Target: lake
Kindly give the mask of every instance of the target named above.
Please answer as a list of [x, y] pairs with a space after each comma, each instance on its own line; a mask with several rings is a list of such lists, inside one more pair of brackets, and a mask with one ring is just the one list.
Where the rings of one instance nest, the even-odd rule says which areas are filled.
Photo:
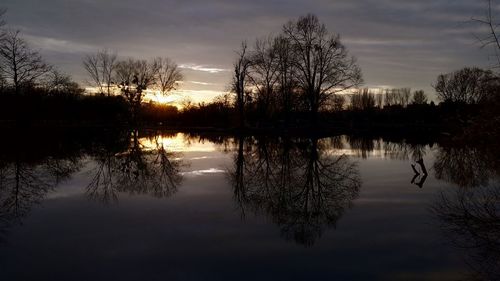
[[475, 278], [489, 280], [500, 278], [500, 236], [498, 160], [489, 150], [438, 140], [351, 136], [346, 135], [329, 137], [225, 136], [152, 131], [148, 132], [116, 132], [70, 133], [26, 132], [5, 135], [0, 143], [0, 270], [1, 280], [467, 280]]

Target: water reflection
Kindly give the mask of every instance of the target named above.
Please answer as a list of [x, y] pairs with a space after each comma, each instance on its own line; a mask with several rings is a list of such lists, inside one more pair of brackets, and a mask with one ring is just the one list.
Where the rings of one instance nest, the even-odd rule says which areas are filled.
[[[82, 165], [81, 156], [75, 152], [75, 147], [62, 146], [59, 142], [46, 146], [42, 140], [40, 143], [41, 147], [35, 147], [36, 151], [33, 151], [33, 145], [26, 137], [16, 137], [15, 135], [1, 141], [0, 145], [4, 148], [0, 154], [0, 241], [9, 228], [16, 223], [20, 223], [20, 219], [28, 215], [33, 206], [41, 202], [50, 191], [60, 183], [68, 179], [72, 174], [80, 169]], [[67, 155], [63, 155], [59, 153], [49, 153], [47, 152], [55, 147], [62, 149], [68, 149]]]
[[472, 273], [470, 277], [471, 280], [500, 280], [500, 193], [498, 159], [499, 154], [497, 149], [478, 147], [439, 147], [434, 166], [436, 177], [453, 183], [457, 185], [455, 189], [443, 191], [437, 201], [432, 207], [432, 211], [439, 220], [442, 229], [446, 236], [455, 246], [463, 251], [465, 260]]
[[[21, 222], [51, 192], [66, 192], [55, 187], [71, 180], [79, 185], [71, 195], [80, 198], [72, 201], [84, 208], [90, 205], [87, 199], [105, 204], [116, 202], [126, 196], [146, 195], [150, 197], [168, 199], [168, 204], [149, 198], [141, 198], [135, 206], [152, 203], [159, 210], [179, 210], [179, 212], [162, 212], [146, 222], [156, 227], [173, 213], [181, 227], [168, 232], [171, 238], [203, 247], [207, 241], [195, 243], [182, 235], [194, 235], [198, 241], [218, 237], [225, 231], [232, 233], [234, 224], [241, 235], [256, 235], [254, 231], [264, 231], [262, 225], [253, 226], [253, 216], [267, 218], [273, 229], [279, 229], [282, 238], [307, 247], [293, 250], [317, 252], [319, 248], [332, 244], [334, 249], [349, 252], [380, 250], [373, 244], [361, 250], [350, 244], [338, 246], [344, 236], [381, 242], [376, 234], [368, 237], [358, 229], [374, 230], [381, 225], [392, 231], [406, 250], [412, 248], [410, 230], [421, 230], [417, 222], [429, 220], [427, 212], [421, 214], [426, 218], [415, 216], [416, 210], [426, 210], [416, 203], [436, 199], [437, 187], [443, 186], [443, 192], [432, 205], [432, 215], [440, 221], [440, 228], [432, 228], [438, 236], [441, 228], [457, 250], [453, 250], [454, 257], [463, 254], [476, 279], [499, 280], [500, 240], [500, 219], [499, 215], [500, 187], [498, 183], [500, 157], [496, 149], [486, 150], [482, 147], [425, 142], [344, 136], [325, 138], [303, 137], [231, 137], [214, 134], [159, 134], [155, 132], [124, 131], [92, 134], [78, 133], [72, 135], [43, 132], [35, 144], [33, 136], [16, 135], [0, 141], [0, 232], [13, 231], [13, 226]], [[111, 220], [115, 214], [127, 216], [129, 209], [122, 205], [113, 207]], [[188, 171], [191, 163], [196, 171], [226, 171], [227, 179], [220, 175]], [[336, 226], [343, 216], [343, 224], [331, 240], [325, 233]], [[206, 224], [196, 236], [190, 229], [199, 223]], [[98, 208], [92, 202], [93, 212], [105, 213], [110, 208]], [[65, 211], [67, 207], [58, 196], [58, 211]], [[386, 242], [389, 248], [395, 245], [395, 254], [404, 255], [403, 250], [397, 251], [397, 243]], [[423, 189], [401, 189], [400, 184], [413, 185]], [[183, 186], [187, 191], [172, 197]], [[345, 216], [346, 211], [354, 204], [358, 206]], [[361, 174], [366, 185], [361, 193]], [[123, 226], [118, 220], [113, 220], [113, 226]], [[322, 247], [311, 247], [321, 239]], [[237, 216], [229, 210], [238, 206]], [[200, 210], [211, 219], [198, 216]], [[423, 238], [417, 245], [426, 245], [427, 241]], [[280, 239], [278, 235], [271, 233], [272, 239]], [[151, 244], [162, 244], [160, 240], [153, 240]], [[256, 249], [263, 241], [255, 240]], [[243, 226], [238, 214], [246, 220]], [[277, 242], [276, 247], [289, 248]], [[402, 211], [393, 215], [392, 209]], [[93, 231], [82, 227], [79, 231]], [[96, 218], [96, 223], [101, 223], [102, 218]]]
[[286, 239], [308, 246], [312, 245], [321, 235], [325, 228], [334, 226], [342, 215], [345, 209], [350, 207], [353, 201], [358, 195], [361, 183], [357, 165], [345, 155], [335, 155], [327, 144], [328, 140], [308, 139], [302, 139], [292, 140], [288, 138], [269, 139], [264, 137], [258, 138], [242, 138], [237, 141], [238, 148], [234, 158], [234, 167], [228, 172], [234, 192], [234, 197], [243, 215], [248, 211], [256, 213], [262, 212], [270, 217], [272, 221], [280, 227], [281, 235]]
[[21, 222], [22, 218], [29, 214], [32, 208], [41, 201], [62, 182], [70, 179], [74, 174], [78, 172], [90, 161], [91, 170], [88, 184], [86, 188], [86, 194], [89, 198], [106, 204], [117, 201], [119, 193], [138, 194], [147, 194], [161, 199], [170, 196], [176, 192], [183, 179], [180, 169], [185, 165], [180, 152], [171, 152], [162, 140], [171, 137], [154, 134], [141, 135], [137, 130], [132, 132], [111, 132], [87, 135], [80, 133], [71, 134], [67, 132], [64, 137], [56, 133], [50, 133], [48, 137], [40, 139], [38, 146], [34, 146], [30, 136], [26, 136], [24, 132], [18, 132], [7, 139], [3, 139], [0, 145], [3, 149], [0, 154], [0, 234], [5, 234], [10, 227]]
[[141, 142], [137, 131], [134, 131], [128, 146], [124, 151], [118, 152], [104, 151], [92, 157], [96, 163], [91, 181], [87, 187], [86, 192], [89, 198], [97, 200], [107, 204], [118, 200], [118, 192], [125, 192], [132, 195], [137, 194], [148, 194], [158, 198], [162, 198], [170, 196], [175, 193], [183, 178], [180, 172], [180, 168], [185, 164], [182, 162], [180, 153], [168, 151], [163, 142], [163, 138], [157, 135], [146, 139], [149, 146], [146, 146]]
[[437, 178], [451, 182], [463, 187], [471, 187], [485, 185], [488, 183], [489, 179], [500, 171], [498, 164], [500, 153], [487, 149], [470, 146], [462, 146], [458, 147], [454, 146], [442, 146], [444, 147], [439, 147], [434, 165]]
[[447, 193], [443, 193], [439, 200], [433, 207], [434, 212], [440, 220], [441, 226], [449, 240], [457, 247], [464, 251], [466, 262], [470, 268], [472, 273], [471, 280], [500, 280], [500, 274], [500, 185], [491, 185], [489, 186], [479, 186], [473, 189], [459, 188]]

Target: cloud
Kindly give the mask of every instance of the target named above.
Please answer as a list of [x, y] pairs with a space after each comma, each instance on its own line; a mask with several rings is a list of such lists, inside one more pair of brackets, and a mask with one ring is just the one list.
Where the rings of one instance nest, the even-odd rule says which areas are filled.
[[[197, 71], [201, 71], [205, 72], [214, 73], [226, 72], [230, 71], [229, 69], [219, 68], [206, 66], [193, 64], [183, 64], [179, 65], [180, 68], [189, 69]], [[204, 85], [208, 85], [207, 83]]]
[[37, 36], [37, 35], [26, 34], [22, 36], [34, 47], [42, 50], [45, 52], [73, 53], [86, 53], [95, 52], [100, 47], [96, 46], [90, 45], [73, 42], [67, 40], [63, 40], [54, 38]]

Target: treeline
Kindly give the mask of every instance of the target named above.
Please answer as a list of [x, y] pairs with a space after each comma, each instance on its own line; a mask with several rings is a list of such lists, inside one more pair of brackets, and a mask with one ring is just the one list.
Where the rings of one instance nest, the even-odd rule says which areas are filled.
[[152, 60], [148, 60], [130, 58], [119, 60], [117, 55], [105, 50], [85, 56], [83, 65], [96, 91], [87, 92], [68, 75], [63, 74], [55, 67], [45, 62], [40, 53], [32, 49], [22, 37], [20, 31], [4, 28], [5, 21], [1, 19], [6, 10], [0, 10], [0, 120], [4, 123], [26, 124], [33, 123], [50, 123], [76, 125], [137, 125], [142, 119], [142, 115], [158, 117], [158, 108], [169, 111], [172, 107], [164, 107], [145, 105], [145, 96], [152, 91], [161, 95], [166, 95], [177, 87], [183, 76], [176, 63], [168, 58], [156, 58]]
[[114, 53], [104, 50], [85, 56], [82, 64], [96, 92], [88, 93], [69, 77], [45, 62], [39, 53], [33, 50], [16, 30], [1, 29], [0, 44], [0, 123], [24, 123], [102, 126], [140, 126], [147, 125], [177, 127], [264, 128], [379, 128], [432, 128], [449, 131], [469, 130], [474, 133], [489, 132], [498, 133], [499, 78], [495, 72], [476, 68], [465, 68], [451, 73], [439, 75], [433, 85], [438, 99], [437, 105], [421, 90], [406, 88], [376, 90], [362, 87], [362, 74], [355, 58], [350, 55], [337, 34], [331, 34], [315, 15], [307, 15], [284, 25], [279, 34], [258, 39], [250, 46], [243, 42], [235, 60], [229, 91], [209, 102], [195, 104], [185, 101], [179, 106], [154, 103], [145, 96], [149, 94], [167, 95], [178, 86], [183, 76], [177, 64], [169, 58], [141, 59], [121, 59]]

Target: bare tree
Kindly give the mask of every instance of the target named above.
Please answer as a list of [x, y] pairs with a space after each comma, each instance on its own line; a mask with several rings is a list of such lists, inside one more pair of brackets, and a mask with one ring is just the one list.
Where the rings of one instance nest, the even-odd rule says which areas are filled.
[[411, 88], [401, 88], [399, 91], [398, 99], [401, 106], [405, 107], [409, 104], [411, 96]]
[[487, 27], [488, 31], [487, 34], [482, 36], [476, 35], [476, 37], [481, 44], [481, 48], [492, 46], [494, 50], [497, 61], [497, 66], [495, 67], [500, 67], [500, 44], [497, 29], [499, 25], [495, 20], [493, 16], [493, 9], [491, 0], [486, 0], [487, 4], [487, 11], [485, 17], [482, 19], [472, 18], [472, 21], [480, 24]]
[[295, 80], [294, 78], [295, 70], [293, 66], [293, 62], [292, 45], [289, 39], [283, 35], [279, 35], [279, 36], [275, 38], [274, 47], [276, 54], [277, 58], [278, 80], [279, 86], [279, 90], [281, 97], [282, 107], [285, 114], [285, 121], [287, 125], [289, 122], [289, 116], [292, 109], [292, 101], [293, 91], [295, 87]]
[[394, 89], [386, 89], [384, 98], [384, 102], [385, 106], [398, 106], [405, 107], [409, 104], [411, 97], [411, 88], [398, 88]]
[[414, 92], [412, 100], [412, 104], [427, 104], [428, 100], [427, 96], [423, 90], [418, 90]]
[[130, 58], [127, 60], [119, 61], [115, 68], [115, 73], [118, 84], [121, 90], [121, 93], [129, 104], [131, 110], [132, 118], [135, 121], [138, 111], [144, 99], [145, 91], [156, 83], [156, 79], [159, 67], [155, 61], [149, 62], [145, 60], [137, 60]]
[[488, 70], [483, 70], [475, 67], [473, 68], [465, 68], [451, 73], [439, 75], [436, 84], [432, 86], [434, 87], [440, 100], [450, 102], [457, 102], [471, 104], [476, 104], [481, 102], [488, 98], [493, 82], [496, 81], [492, 72]]
[[368, 88], [367, 88], [360, 90], [352, 95], [351, 96], [351, 105], [352, 109], [357, 110], [367, 110], [375, 108], [376, 103], [375, 96]]
[[183, 80], [183, 74], [178, 66], [175, 62], [168, 58], [156, 58], [155, 63], [158, 70], [157, 73], [157, 79], [156, 83], [162, 95], [166, 95], [173, 90], [177, 89], [179, 82]]
[[375, 101], [376, 107], [381, 108], [379, 109], [383, 108], [384, 104], [384, 96], [383, 94], [379, 92], [379, 93], [375, 95]]
[[346, 101], [345, 95], [337, 94], [335, 94], [332, 99], [332, 104], [331, 108], [335, 111], [342, 111], [344, 108]]
[[5, 30], [4, 32], [3, 27], [6, 23], [6, 22], [3, 18], [7, 10], [4, 8], [0, 8], [0, 41], [2, 40], [5, 34]]
[[113, 75], [116, 65], [117, 55], [108, 51], [107, 48], [103, 50], [99, 51], [95, 54], [90, 54], [86, 55], [83, 61], [84, 67], [91, 79], [93, 84], [97, 87], [100, 93], [104, 93], [105, 88], [108, 96], [111, 94], [111, 89], [113, 82]]
[[274, 40], [270, 35], [268, 38], [256, 40], [255, 49], [251, 57], [252, 63], [249, 77], [256, 90], [257, 96], [257, 102], [259, 107], [262, 111], [263, 117], [268, 115], [274, 92], [279, 79], [277, 63], [279, 57], [276, 52], [274, 44]]
[[314, 15], [309, 15], [301, 17], [295, 22], [292, 21], [285, 25], [283, 29], [284, 34], [291, 40], [293, 46], [294, 58], [294, 64], [297, 69], [297, 73], [296, 78], [305, 95], [314, 122], [316, 121], [318, 112], [333, 94], [356, 87], [362, 83], [362, 77], [360, 68], [356, 65], [356, 60], [348, 54], [346, 47], [341, 43], [339, 34], [330, 35], [325, 26], [319, 22], [318, 18]]
[[39, 53], [31, 49], [25, 41], [19, 35], [20, 31], [8, 31], [0, 44], [0, 71], [3, 77], [10, 81], [14, 87], [16, 94], [19, 94], [23, 86], [35, 83], [37, 79], [46, 74], [51, 70], [51, 66], [44, 62], [44, 61]]
[[232, 89], [236, 95], [236, 105], [239, 113], [240, 125], [242, 127], [244, 127], [244, 107], [245, 107], [247, 91], [246, 91], [248, 80], [249, 69], [251, 65], [251, 61], [248, 57], [247, 50], [247, 46], [246, 42], [242, 42], [241, 46], [241, 50], [237, 53], [238, 57], [234, 65], [234, 74], [232, 84]]
[[74, 94], [74, 95], [83, 93], [84, 91], [78, 84], [72, 80], [70, 76], [62, 73], [56, 69], [52, 69], [48, 74], [45, 80], [44, 86], [47, 91], [52, 94], [57, 94], [61, 93], [70, 94]]

